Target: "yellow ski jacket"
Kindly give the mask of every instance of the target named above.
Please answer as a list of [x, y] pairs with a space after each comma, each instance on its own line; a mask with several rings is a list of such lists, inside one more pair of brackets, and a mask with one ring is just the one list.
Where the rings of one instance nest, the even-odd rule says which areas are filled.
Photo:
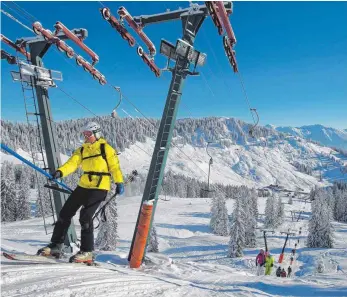
[[[63, 178], [74, 172], [80, 167], [81, 167], [84, 173], [80, 178], [78, 185], [83, 188], [94, 189], [110, 190], [111, 184], [111, 174], [115, 183], [122, 183], [124, 182], [116, 150], [109, 145], [105, 139], [101, 138], [100, 139], [91, 144], [92, 143], [85, 143], [73, 153], [67, 162], [57, 169], [61, 171]], [[103, 145], [106, 161], [102, 154], [102, 147]]]
[[274, 257], [271, 255], [270, 255], [266, 257], [265, 262], [265, 267], [272, 267], [274, 263]]

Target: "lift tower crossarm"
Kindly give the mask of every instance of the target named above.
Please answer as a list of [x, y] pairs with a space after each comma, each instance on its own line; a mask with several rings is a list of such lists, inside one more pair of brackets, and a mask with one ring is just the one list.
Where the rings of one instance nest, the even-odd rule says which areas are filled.
[[[41, 58], [45, 55], [48, 50], [53, 43], [51, 43], [45, 40], [43, 36], [39, 35], [34, 37], [21, 38], [16, 40], [15, 44], [19, 46], [24, 45], [24, 46], [28, 45], [29, 47], [33, 44], [37, 45], [36, 46], [32, 49], [35, 50], [35, 55], [36, 55]], [[80, 38], [85, 38], [83, 37], [88, 35], [88, 34], [86, 29], [74, 29], [72, 30], [71, 30], [74, 34]], [[61, 40], [65, 40], [69, 38], [62, 32], [59, 32], [55, 37], [59, 38]], [[31, 58], [31, 62], [35, 65], [33, 61]], [[41, 46], [37, 46], [40, 44], [41, 44]]]
[[[144, 27], [144, 26], [156, 23], [160, 23], [170, 21], [177, 20], [181, 19], [184, 15], [188, 14], [191, 8], [187, 8], [185, 9], [181, 9], [158, 14], [150, 15], [143, 15], [135, 17], [134, 18], [135, 22]], [[206, 7], [206, 5], [200, 5], [198, 6], [197, 7], [198, 11], [196, 14], [198, 16], [199, 12], [203, 15], [208, 15], [208, 11]], [[223, 3], [227, 12], [230, 13], [232, 12], [232, 2], [228, 1]]]

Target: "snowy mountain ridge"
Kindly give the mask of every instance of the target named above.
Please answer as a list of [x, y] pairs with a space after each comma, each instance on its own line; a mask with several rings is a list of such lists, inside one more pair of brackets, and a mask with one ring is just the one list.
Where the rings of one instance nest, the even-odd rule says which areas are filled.
[[[210, 180], [214, 184], [218, 183], [236, 185], [245, 185], [258, 188], [274, 184], [280, 185], [291, 190], [300, 188], [308, 191], [316, 185], [326, 185], [336, 180], [346, 180], [347, 156], [327, 147], [324, 147], [298, 136], [286, 135], [275, 130], [259, 126], [254, 130], [255, 138], [250, 137], [248, 132], [251, 125], [236, 119], [228, 118], [206, 118], [202, 119], [186, 119], [177, 121], [173, 139], [174, 145], [170, 150], [166, 171], [170, 170], [202, 181], [207, 181], [208, 164], [209, 158], [206, 152], [207, 141], [215, 141], [210, 145], [209, 152], [213, 158]], [[146, 120], [120, 119], [116, 120], [105, 117], [100, 120], [105, 137], [115, 148], [121, 148], [120, 160], [124, 173], [136, 169], [145, 174], [148, 170], [155, 142], [155, 131]], [[57, 126], [59, 142], [61, 146], [62, 161], [66, 160], [73, 150], [79, 146], [80, 128], [88, 119], [60, 122]], [[21, 125], [20, 132], [14, 124], [2, 122], [3, 128], [2, 136], [3, 141], [23, 153], [28, 151], [26, 127]], [[4, 160], [12, 158], [1, 153]], [[153, 120], [153, 126], [159, 123]]]
[[267, 125], [267, 127], [272, 128], [280, 132], [286, 133], [303, 138], [312, 140], [321, 143], [322, 145], [339, 148], [347, 150], [347, 129], [341, 130], [329, 127], [326, 127], [322, 125], [317, 124], [315, 125], [309, 125], [298, 127], [282, 126], [274, 127], [276, 126]]

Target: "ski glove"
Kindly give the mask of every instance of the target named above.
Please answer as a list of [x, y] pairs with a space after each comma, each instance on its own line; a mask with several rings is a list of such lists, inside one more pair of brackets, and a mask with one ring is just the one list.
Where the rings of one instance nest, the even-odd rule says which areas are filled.
[[55, 172], [51, 174], [53, 178], [53, 179], [57, 179], [62, 177], [63, 175], [61, 171], [59, 170], [55, 171]]
[[117, 183], [116, 186], [116, 194], [120, 195], [124, 193], [124, 184], [122, 183]]

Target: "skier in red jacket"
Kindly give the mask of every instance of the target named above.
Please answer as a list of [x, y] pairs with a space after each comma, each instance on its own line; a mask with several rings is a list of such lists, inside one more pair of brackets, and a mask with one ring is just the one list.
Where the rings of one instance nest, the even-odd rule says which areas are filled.
[[263, 249], [260, 249], [260, 251], [256, 258], [257, 274], [257, 275], [261, 275], [264, 274], [264, 268], [263, 268], [265, 261], [265, 254]]

